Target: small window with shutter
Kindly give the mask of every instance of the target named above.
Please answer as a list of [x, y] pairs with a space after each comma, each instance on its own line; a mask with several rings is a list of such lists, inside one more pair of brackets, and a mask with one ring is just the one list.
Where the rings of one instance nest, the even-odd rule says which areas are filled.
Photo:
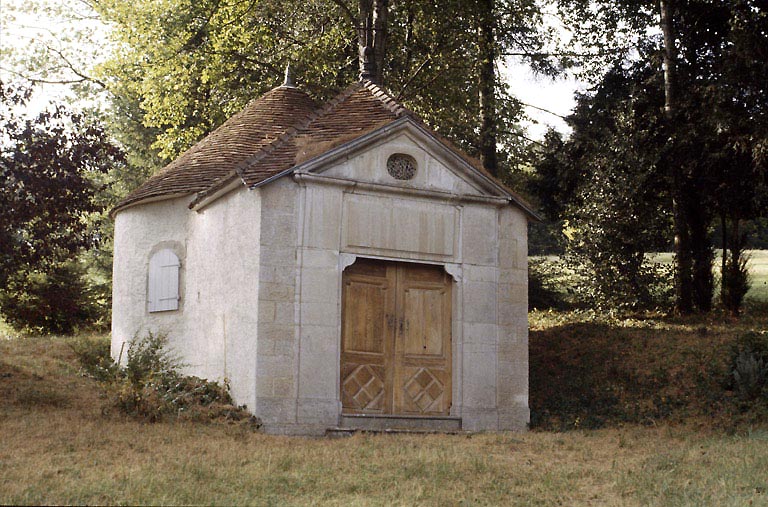
[[149, 263], [149, 279], [148, 290], [149, 312], [158, 312], [174, 310], [178, 309], [180, 296], [179, 289], [179, 276], [180, 262], [178, 257], [171, 249], [163, 249], [153, 254]]

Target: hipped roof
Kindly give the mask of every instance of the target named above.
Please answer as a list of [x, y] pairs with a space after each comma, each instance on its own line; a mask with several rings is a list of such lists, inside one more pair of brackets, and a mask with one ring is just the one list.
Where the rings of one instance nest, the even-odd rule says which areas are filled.
[[384, 90], [370, 81], [365, 80], [353, 84], [325, 105], [318, 107], [307, 94], [292, 86], [280, 86], [251, 102], [243, 109], [156, 174], [118, 203], [111, 213], [147, 201], [154, 201], [165, 197], [198, 194], [198, 198], [212, 194], [238, 178], [247, 186], [252, 187], [289, 172], [292, 167], [381, 128], [405, 116], [417, 122], [439, 141], [479, 172], [509, 193], [513, 201], [522, 207], [531, 217], [536, 218], [529, 205], [512, 191], [506, 188], [484, 169], [479, 161], [467, 155], [424, 125], [414, 113], [401, 105]]

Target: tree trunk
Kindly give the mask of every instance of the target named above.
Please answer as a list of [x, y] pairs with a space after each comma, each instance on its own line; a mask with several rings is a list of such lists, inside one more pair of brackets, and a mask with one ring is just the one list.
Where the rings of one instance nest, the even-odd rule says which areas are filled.
[[383, 84], [383, 72], [385, 65], [387, 31], [388, 13], [388, 0], [373, 0], [372, 22], [373, 26], [373, 35], [374, 77], [372, 81], [378, 84]]
[[724, 291], [725, 286], [723, 282], [727, 265], [726, 258], [728, 244], [727, 237], [727, 225], [726, 221], [727, 219], [725, 211], [721, 211], [720, 217], [721, 227], [721, 295], [721, 299], [723, 299]]
[[478, 27], [478, 43], [480, 60], [479, 79], [479, 95], [480, 131], [479, 135], [480, 157], [484, 167], [494, 176], [498, 176], [498, 169], [496, 115], [495, 86], [495, 70], [494, 66], [496, 50], [494, 29], [495, 27], [494, 0], [481, 0], [479, 4]]
[[672, 176], [673, 222], [675, 238], [675, 309], [682, 314], [692, 313], [693, 308], [693, 292], [691, 244], [686, 214], [687, 206], [685, 188], [687, 184], [683, 169], [677, 165], [674, 131], [677, 116], [676, 61], [676, 52], [670, 0], [659, 0], [660, 22], [664, 43], [664, 60], [665, 125], [668, 136], [666, 153], [664, 162]]
[[696, 307], [700, 312], [706, 313], [711, 311], [714, 288], [714, 282], [712, 270], [714, 258], [712, 246], [708, 236], [708, 228], [712, 218], [709, 212], [704, 211], [699, 192], [694, 189], [690, 189], [688, 199], [687, 219], [691, 234], [691, 242], [693, 299]]
[[386, 43], [388, 12], [388, 0], [358, 0], [358, 39], [359, 57], [360, 79], [368, 79], [377, 84], [382, 84], [383, 78], [383, 73], [386, 51]]

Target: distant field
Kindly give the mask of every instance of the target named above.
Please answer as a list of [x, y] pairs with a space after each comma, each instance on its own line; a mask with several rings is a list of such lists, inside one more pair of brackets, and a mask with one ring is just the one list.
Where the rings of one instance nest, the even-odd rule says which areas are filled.
[[749, 270], [752, 277], [752, 286], [747, 296], [750, 299], [762, 301], [768, 301], [768, 250], [756, 250], [750, 252]]
[[[748, 266], [751, 277], [751, 287], [745, 298], [756, 301], [768, 301], [768, 250], [752, 250], [747, 252], [749, 259]], [[673, 253], [659, 253], [653, 255], [653, 260], [657, 262], [672, 262], [673, 257]], [[716, 251], [715, 266], [715, 270], [716, 276], [719, 276], [719, 268], [721, 261], [720, 250]]]
[[[746, 297], [748, 300], [768, 302], [768, 250], [750, 250], [748, 253], [749, 259], [748, 266], [751, 277], [751, 287]], [[657, 253], [649, 254], [649, 258], [652, 262], [661, 263], [671, 263], [675, 254], [668, 252]], [[719, 278], [721, 258], [719, 250], [715, 251], [714, 272], [716, 279]], [[534, 258], [546, 259], [548, 261], [554, 261], [558, 260], [558, 256], [543, 256]]]

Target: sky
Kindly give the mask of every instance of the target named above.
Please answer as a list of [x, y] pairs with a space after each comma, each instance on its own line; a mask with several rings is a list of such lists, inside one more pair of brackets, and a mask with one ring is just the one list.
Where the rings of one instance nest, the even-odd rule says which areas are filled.
[[[512, 93], [518, 100], [533, 107], [526, 107], [526, 113], [534, 122], [524, 122], [528, 130], [529, 138], [541, 140], [550, 126], [565, 134], [570, 133], [570, 129], [561, 117], [569, 114], [576, 105], [574, 95], [575, 91], [584, 91], [586, 84], [568, 76], [555, 79], [533, 73], [528, 65], [522, 64], [511, 64], [501, 68], [501, 74], [509, 85]], [[539, 110], [534, 107], [550, 110], [555, 115]]]

